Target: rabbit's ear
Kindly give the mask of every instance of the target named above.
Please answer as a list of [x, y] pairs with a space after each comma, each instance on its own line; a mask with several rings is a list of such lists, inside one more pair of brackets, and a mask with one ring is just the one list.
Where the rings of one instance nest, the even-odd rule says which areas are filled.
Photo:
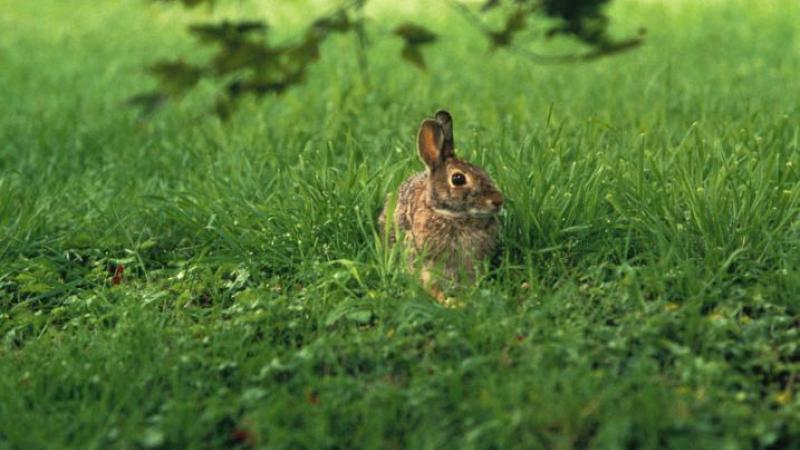
[[445, 159], [442, 152], [444, 143], [445, 136], [441, 124], [435, 120], [431, 119], [426, 119], [421, 123], [418, 135], [418, 151], [420, 156], [427, 166], [432, 170], [438, 167]]
[[453, 120], [449, 112], [445, 110], [440, 110], [435, 113], [435, 120], [441, 124], [444, 136], [443, 155], [443, 159], [454, 156]]

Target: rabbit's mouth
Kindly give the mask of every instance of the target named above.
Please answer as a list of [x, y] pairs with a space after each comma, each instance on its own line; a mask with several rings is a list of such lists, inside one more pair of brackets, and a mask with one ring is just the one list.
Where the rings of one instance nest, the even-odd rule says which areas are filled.
[[482, 209], [470, 208], [467, 213], [468, 216], [474, 218], [489, 218], [500, 214], [502, 210], [502, 206], [489, 209]]
[[469, 208], [468, 210], [454, 210], [439, 208], [432, 208], [435, 213], [445, 217], [463, 219], [467, 218], [482, 219], [490, 218], [496, 216], [502, 211], [502, 207], [496, 207], [498, 208], [486, 209]]
[[454, 218], [465, 218], [470, 216], [469, 211], [453, 210], [442, 208], [435, 208], [435, 207], [431, 209], [437, 214], [445, 217]]

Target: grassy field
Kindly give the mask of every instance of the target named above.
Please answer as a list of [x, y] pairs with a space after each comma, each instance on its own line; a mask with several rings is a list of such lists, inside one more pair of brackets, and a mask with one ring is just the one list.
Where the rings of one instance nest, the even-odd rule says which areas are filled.
[[[330, 41], [306, 85], [260, 103], [246, 101], [228, 125], [201, 115], [211, 94], [209, 85], [143, 124], [123, 100], [154, 86], [141, 68], [161, 57], [203, 57], [181, 24], [269, 9], [251, 2], [227, 3], [224, 11], [191, 11], [143, 2], [0, 1], [0, 271], [0, 449], [231, 448], [656, 448], [695, 449], [800, 448], [800, 76], [800, 4], [789, 0], [707, 2], [618, 0], [610, 13], [619, 37], [648, 28], [643, 48], [589, 64], [537, 65], [505, 51], [486, 53], [486, 42], [447, 6], [371, 12], [375, 44], [369, 57], [369, 85], [360, 77], [351, 37]], [[413, 149], [419, 121], [442, 106], [454, 113], [459, 153], [487, 168], [506, 195], [503, 262], [492, 276], [467, 288], [462, 309], [443, 308], [431, 300], [377, 238], [376, 219], [384, 195], [422, 166]], [[383, 36], [406, 14], [416, 14], [445, 36], [425, 51], [430, 69], [424, 74], [398, 60], [400, 42]], [[124, 264], [122, 282], [113, 284], [109, 271]], [[559, 41], [541, 51], [576, 49]]]

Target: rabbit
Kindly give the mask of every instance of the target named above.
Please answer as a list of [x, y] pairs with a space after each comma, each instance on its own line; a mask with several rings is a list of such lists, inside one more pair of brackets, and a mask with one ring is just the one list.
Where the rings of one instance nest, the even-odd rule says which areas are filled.
[[484, 261], [494, 256], [498, 248], [499, 232], [499, 214], [503, 208], [504, 196], [483, 169], [455, 156], [452, 115], [444, 109], [436, 112], [433, 119], [425, 119], [420, 126], [417, 139], [417, 150], [426, 167], [426, 171], [415, 174], [404, 181], [399, 188], [394, 213], [394, 227], [387, 230], [386, 223], [391, 201], [388, 195], [378, 219], [381, 231], [389, 231], [388, 242], [392, 246], [397, 239], [397, 231], [404, 232], [402, 243], [408, 256], [408, 266], [411, 271], [418, 270], [423, 286], [441, 303], [450, 306], [453, 300], [445, 294], [445, 290], [455, 288], [462, 282], [474, 280], [478, 269]]

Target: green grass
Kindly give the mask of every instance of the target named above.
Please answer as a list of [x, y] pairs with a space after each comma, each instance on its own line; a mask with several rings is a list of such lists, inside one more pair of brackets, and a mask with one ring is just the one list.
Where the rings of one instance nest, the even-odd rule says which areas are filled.
[[[204, 117], [210, 85], [142, 125], [123, 100], [153, 86], [140, 68], [160, 57], [201, 56], [180, 24], [212, 18], [206, 9], [190, 13], [145, 2], [0, 2], [0, 210], [0, 448], [577, 448], [800, 448], [800, 136], [798, 98], [800, 90], [800, 5], [788, 0], [711, 2], [616, 1], [611, 12], [616, 33], [624, 37], [644, 25], [648, 30], [645, 47], [589, 64], [541, 66], [502, 51], [487, 54], [485, 42], [448, 8], [419, 9], [447, 37], [427, 50], [428, 74], [398, 62], [399, 41], [377, 37], [369, 59], [369, 86], [360, 77], [351, 37], [330, 41], [307, 84], [280, 98], [244, 103], [229, 125]], [[452, 110], [459, 152], [486, 167], [506, 195], [503, 262], [492, 276], [467, 289], [462, 310], [437, 306], [380, 244], [375, 224], [383, 196], [421, 166], [413, 150], [414, 134], [421, 119], [441, 106]], [[379, 37], [403, 17], [376, 9], [370, 26]], [[112, 286], [108, 267], [125, 264], [123, 283]], [[219, 14], [240, 14], [258, 5], [234, 2]], [[557, 41], [542, 52], [575, 49]]]

